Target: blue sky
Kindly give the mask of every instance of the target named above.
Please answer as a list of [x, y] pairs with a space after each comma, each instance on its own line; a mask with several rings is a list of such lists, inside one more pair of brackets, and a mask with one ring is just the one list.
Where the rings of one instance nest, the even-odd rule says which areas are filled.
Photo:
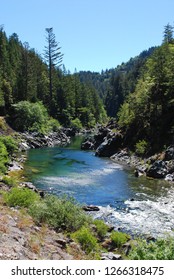
[[31, 0], [27, 1], [23, 0], [0, 0], [0, 26], [2, 23], [8, 36], [15, 32], [19, 37], [22, 42], [28, 42], [31, 48], [35, 48], [42, 55], [45, 44], [45, 27], [52, 27], [57, 40], [62, 48], [62, 53], [64, 53], [64, 58], [63, 62], [66, 68], [73, 72], [75, 68], [79, 71], [82, 70], [99, 71], [115, 67], [119, 64], [126, 61], [152, 46], [160, 45], [162, 41], [164, 27], [167, 23], [174, 24], [174, 0], [39, 0]]

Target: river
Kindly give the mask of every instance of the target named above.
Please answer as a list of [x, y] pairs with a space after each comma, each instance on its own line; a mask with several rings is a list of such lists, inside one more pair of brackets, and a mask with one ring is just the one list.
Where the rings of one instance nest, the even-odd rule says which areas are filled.
[[136, 178], [131, 170], [111, 161], [110, 159], [95, 157], [94, 152], [80, 150], [81, 137], [75, 137], [68, 147], [58, 147], [38, 149], [32, 149], [28, 151], [28, 159], [25, 165], [25, 173], [29, 180], [38, 188], [57, 195], [66, 194], [73, 197], [81, 204], [92, 204], [100, 207], [100, 211], [94, 214], [96, 218], [101, 218], [118, 228], [124, 231], [134, 234], [144, 234], [156, 237], [174, 233], [174, 187], [165, 181], [148, 179], [144, 177]]

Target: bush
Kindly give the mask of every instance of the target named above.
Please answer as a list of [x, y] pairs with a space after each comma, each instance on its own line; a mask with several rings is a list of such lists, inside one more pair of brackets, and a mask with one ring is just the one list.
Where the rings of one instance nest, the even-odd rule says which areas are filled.
[[51, 131], [52, 128], [56, 126], [56, 129], [58, 125], [59, 127], [59, 123], [50, 118], [48, 114], [47, 110], [41, 102], [32, 103], [28, 101], [22, 101], [18, 103], [13, 105], [14, 111], [14, 115], [15, 117], [13, 123], [14, 128], [22, 132], [26, 131], [33, 132], [39, 132], [45, 134]]
[[148, 147], [148, 143], [144, 140], [140, 140], [140, 141], [136, 143], [135, 147], [135, 151], [137, 155], [141, 156], [146, 154]]
[[50, 118], [48, 122], [48, 125], [49, 131], [57, 132], [58, 131], [60, 127], [60, 122], [59, 124], [58, 120], [51, 118]]
[[3, 176], [2, 181], [2, 182], [11, 187], [16, 187], [17, 185], [17, 181], [13, 178], [9, 176]]
[[159, 239], [154, 242], [148, 242], [144, 240], [140, 240], [138, 241], [138, 245], [134, 246], [130, 252], [128, 258], [134, 260], [174, 260], [174, 239], [172, 238], [168, 238], [166, 239]]
[[72, 235], [73, 238], [81, 245], [82, 249], [86, 251], [87, 255], [88, 254], [93, 251], [96, 251], [98, 246], [97, 241], [97, 240], [93, 235], [90, 229], [84, 226], [81, 228]]
[[115, 232], [112, 232], [111, 236], [111, 240], [114, 246], [117, 246], [115, 247], [119, 248], [124, 244], [130, 239], [130, 236], [129, 235], [125, 233], [119, 232], [113, 231]]
[[0, 142], [2, 142], [6, 147], [8, 154], [11, 155], [15, 152], [17, 151], [17, 142], [10, 136], [0, 136]]
[[94, 222], [93, 222], [96, 227], [96, 230], [99, 237], [101, 238], [105, 237], [106, 234], [108, 230], [108, 226], [101, 220], [94, 220]]
[[0, 174], [4, 174], [7, 168], [6, 169], [6, 164], [7, 164], [9, 159], [8, 158], [8, 153], [6, 147], [3, 142], [0, 141]]
[[71, 119], [70, 125], [71, 127], [77, 129], [78, 130], [82, 129], [82, 125], [81, 121], [77, 118], [76, 118], [72, 120]]
[[87, 216], [83, 211], [79, 205], [75, 204], [75, 202], [73, 199], [69, 199], [65, 197], [61, 198], [52, 195], [48, 195], [39, 204], [36, 203], [31, 206], [29, 211], [35, 220], [35, 221], [39, 223], [44, 222], [51, 226], [55, 229], [57, 230], [61, 228], [70, 231], [74, 231], [78, 229], [85, 224], [89, 222], [90, 222], [90, 217]]
[[5, 193], [4, 192], [3, 198], [4, 196], [4, 201], [8, 206], [13, 207], [17, 206], [24, 207], [28, 207], [33, 204], [33, 203], [37, 201], [38, 202], [40, 198], [38, 194], [29, 189], [25, 188], [21, 188], [13, 187], [9, 192]]

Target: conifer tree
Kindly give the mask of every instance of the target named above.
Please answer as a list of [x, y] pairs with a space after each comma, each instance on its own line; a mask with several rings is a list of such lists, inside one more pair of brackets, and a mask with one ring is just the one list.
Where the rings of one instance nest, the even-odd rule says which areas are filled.
[[46, 28], [46, 38], [47, 46], [45, 46], [45, 58], [49, 68], [49, 85], [50, 97], [51, 101], [53, 97], [53, 71], [56, 66], [59, 67], [62, 65], [63, 54], [62, 54], [60, 50], [59, 43], [56, 42], [55, 35], [53, 32], [53, 28]]

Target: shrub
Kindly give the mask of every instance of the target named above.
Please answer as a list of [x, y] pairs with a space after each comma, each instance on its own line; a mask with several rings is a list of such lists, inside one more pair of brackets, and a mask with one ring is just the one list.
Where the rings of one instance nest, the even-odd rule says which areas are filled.
[[101, 220], [94, 220], [94, 222], [93, 222], [96, 227], [97, 233], [100, 238], [103, 238], [106, 234], [108, 230], [108, 226]]
[[7, 164], [9, 159], [8, 158], [8, 153], [6, 147], [3, 142], [0, 141], [0, 174], [4, 174], [6, 170], [6, 164]]
[[24, 207], [28, 207], [33, 204], [33, 203], [37, 201], [38, 202], [40, 198], [38, 194], [29, 189], [25, 188], [21, 188], [15, 187], [8, 192], [4, 193], [3, 198], [4, 196], [4, 201], [8, 206], [13, 207], [17, 206]]
[[22, 132], [27, 131], [33, 132], [34, 131], [45, 133], [49, 132], [50, 127], [49, 126], [49, 116], [47, 110], [41, 102], [32, 103], [28, 101], [22, 101], [18, 103], [13, 105], [15, 118], [13, 122], [14, 128]]
[[55, 229], [61, 229], [59, 228], [65, 229], [69, 231], [74, 231], [78, 229], [85, 224], [89, 222], [90, 222], [90, 217], [87, 216], [83, 211], [79, 205], [77, 205], [73, 199], [68, 199], [67, 197], [59, 198], [55, 196], [51, 195], [47, 195], [43, 201], [39, 204], [33, 204], [30, 208], [30, 214], [34, 217], [35, 221], [39, 223], [44, 222], [51, 226]]
[[2, 181], [2, 182], [11, 187], [16, 187], [17, 185], [17, 181], [13, 178], [9, 176], [3, 176]]
[[174, 238], [168, 237], [170, 238], [164, 239], [158, 239], [154, 242], [148, 242], [144, 240], [140, 240], [136, 242], [138, 242], [138, 245], [134, 246], [130, 252], [128, 258], [134, 260], [174, 260]]
[[73, 238], [81, 245], [82, 249], [86, 251], [87, 255], [88, 254], [93, 251], [97, 250], [98, 244], [97, 245], [97, 240], [93, 235], [90, 229], [84, 226], [81, 228], [72, 235]]
[[60, 123], [58, 122], [59, 121], [53, 118], [50, 118], [48, 122], [48, 125], [49, 131], [57, 132], [58, 131], [60, 127]]
[[77, 118], [76, 118], [72, 120], [71, 119], [70, 125], [71, 127], [79, 130], [82, 129], [82, 125], [81, 121]]
[[148, 147], [148, 143], [144, 140], [141, 140], [137, 142], [135, 146], [135, 150], [136, 154], [141, 156], [145, 154], [147, 151]]
[[130, 236], [129, 235], [125, 233], [119, 232], [113, 231], [115, 232], [112, 232], [111, 236], [111, 240], [114, 246], [117, 246], [115, 247], [119, 248], [130, 239]]
[[8, 154], [11, 155], [15, 152], [17, 151], [17, 142], [10, 136], [0, 136], [0, 142], [2, 142], [6, 147]]

